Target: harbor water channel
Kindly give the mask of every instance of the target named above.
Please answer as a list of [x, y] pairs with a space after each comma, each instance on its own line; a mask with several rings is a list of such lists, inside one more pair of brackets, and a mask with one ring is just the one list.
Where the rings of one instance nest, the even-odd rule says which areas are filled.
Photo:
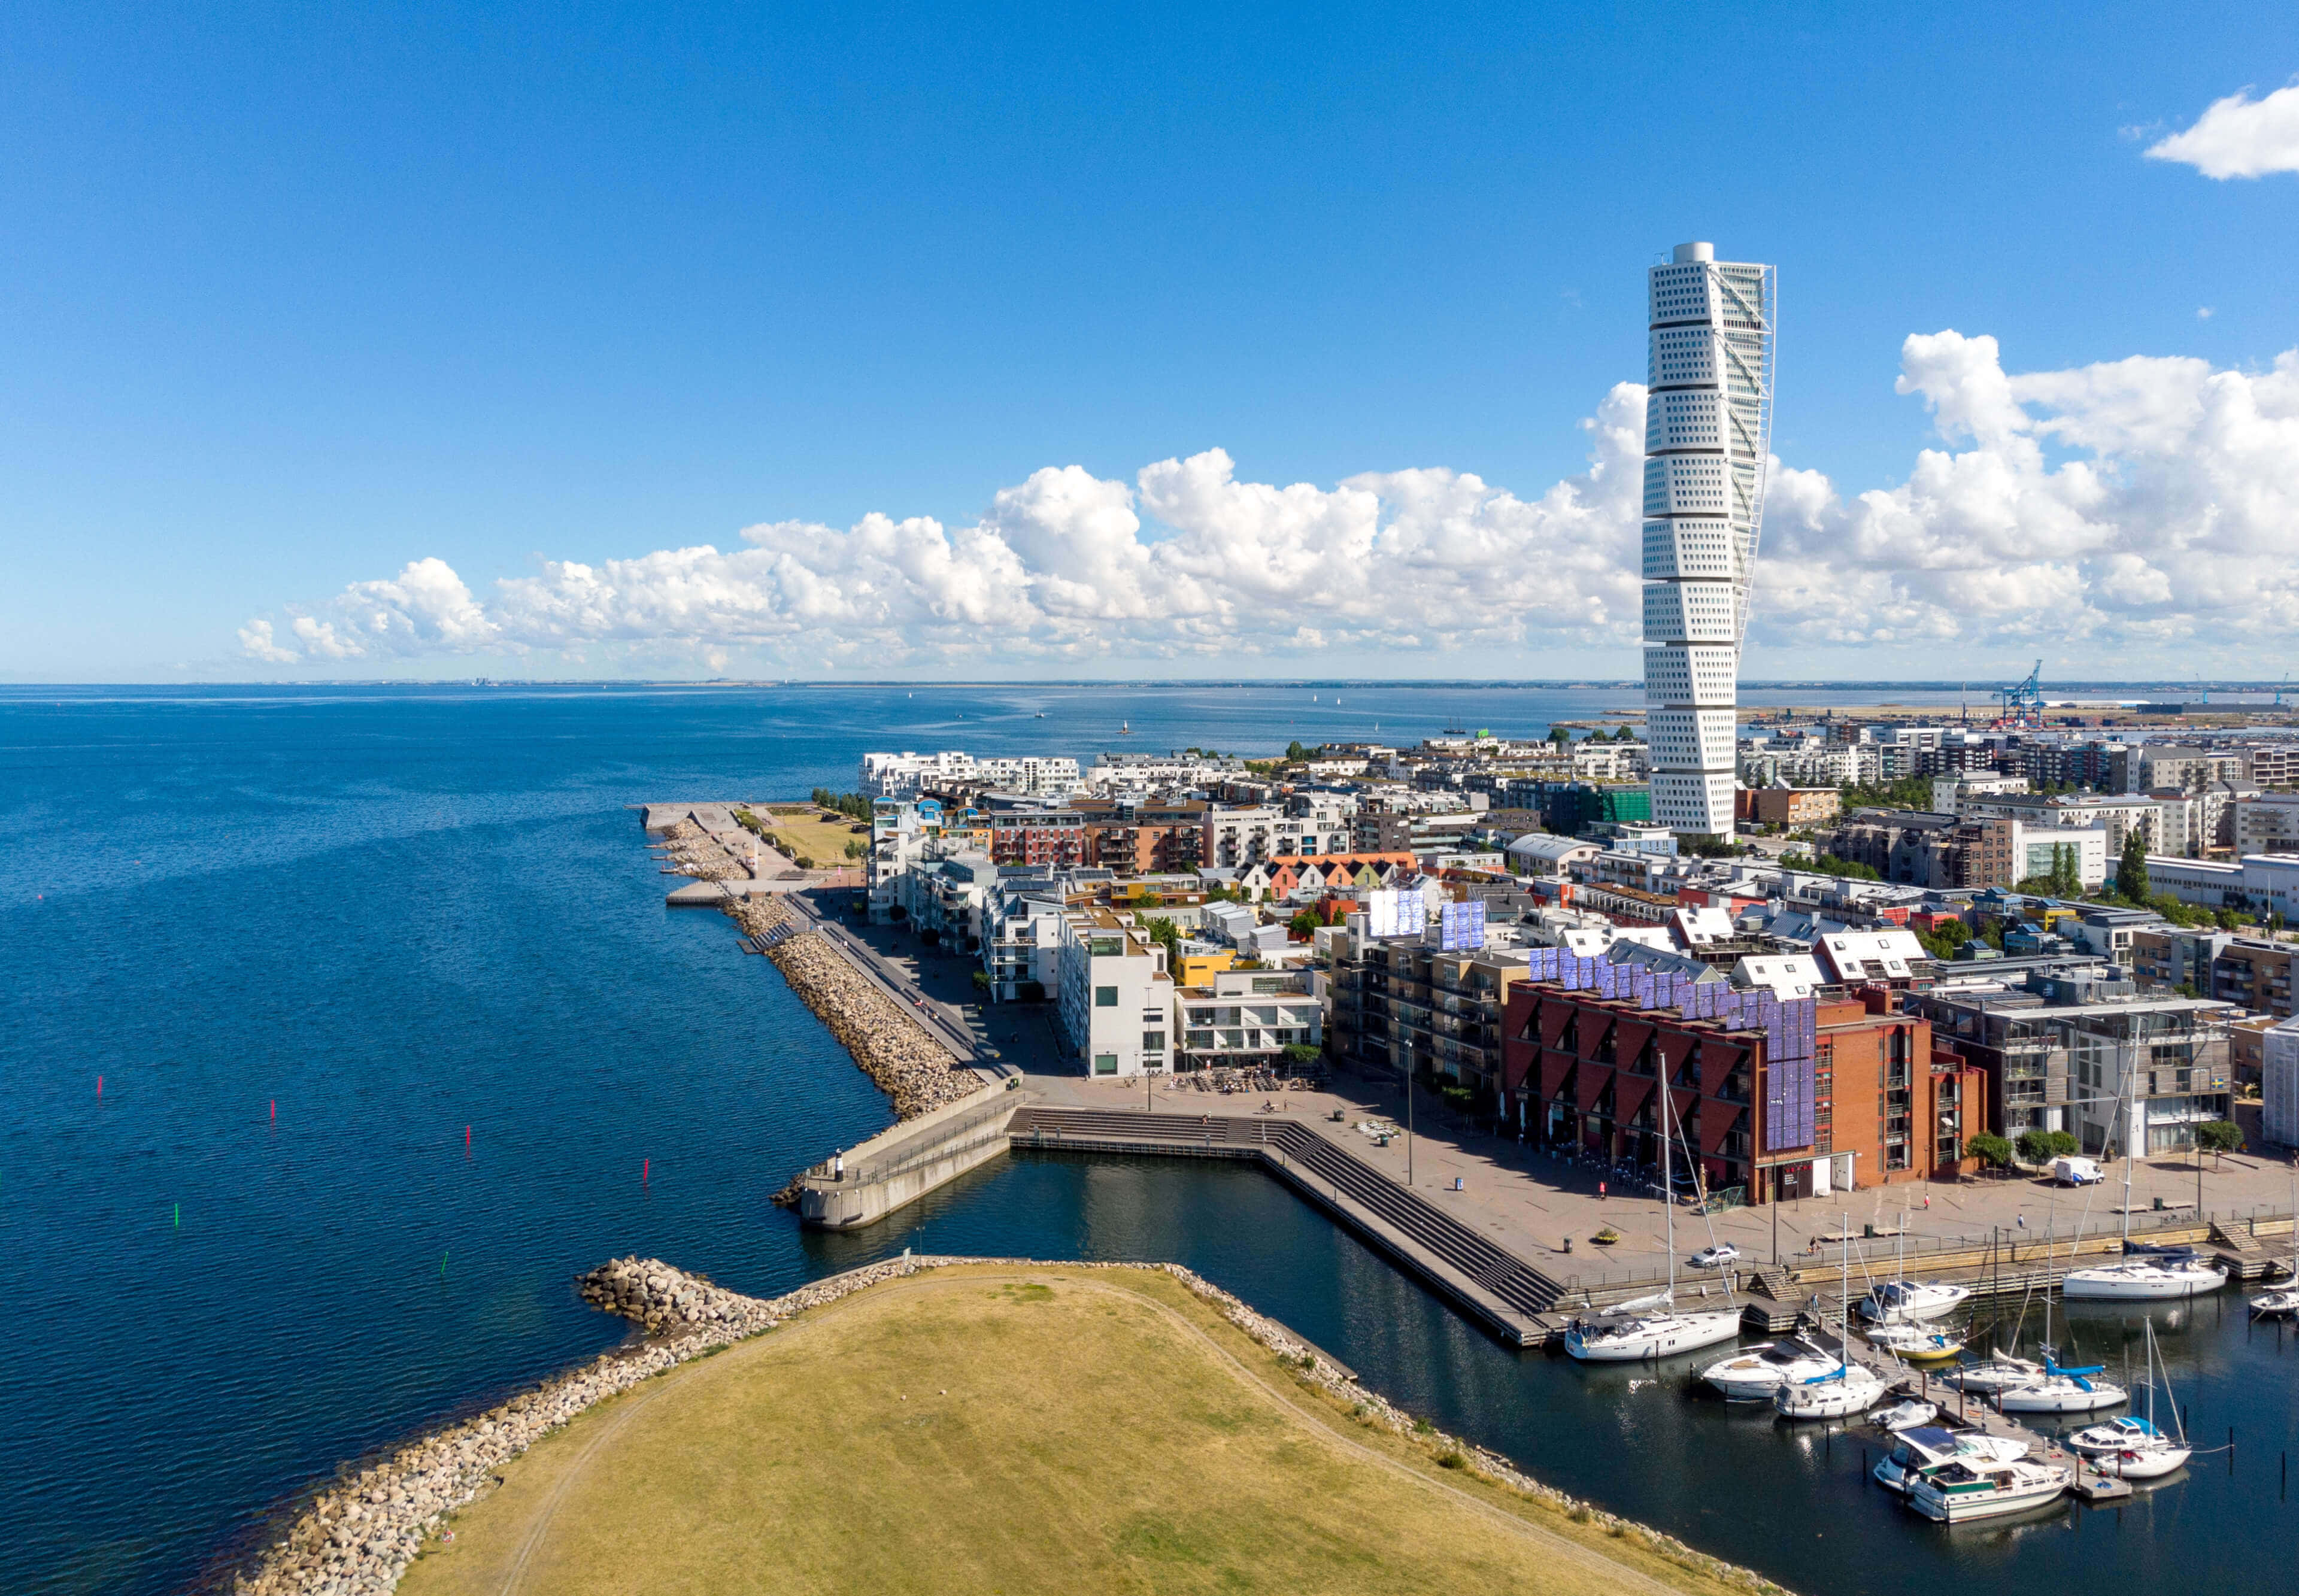
[[[0, 1434], [0, 1542], [11, 1592], [156, 1593], [212, 1583], [335, 1467], [615, 1343], [625, 1328], [577, 1302], [570, 1276], [616, 1254], [653, 1254], [759, 1295], [901, 1251], [1183, 1261], [1309, 1337], [1387, 1394], [1570, 1491], [1808, 1592], [2287, 1590], [2298, 1514], [2279, 1468], [2295, 1436], [2299, 1338], [2245, 1321], [2238, 1294], [2154, 1312], [2172, 1381], [2201, 1448], [2237, 1442], [2124, 1503], [1946, 1531], [1914, 1518], [1864, 1475], [1882, 1438], [1862, 1426], [1790, 1427], [1694, 1389], [1695, 1359], [1602, 1368], [1499, 1346], [1273, 1179], [1244, 1165], [1039, 1153], [999, 1160], [864, 1234], [807, 1234], [767, 1200], [790, 1172], [884, 1125], [886, 1104], [762, 960], [741, 958], [720, 916], [668, 911], [628, 802], [667, 795], [782, 797], [851, 786], [858, 754], [880, 746], [1091, 753], [1125, 717], [1144, 746], [1282, 747], [1291, 736], [1415, 737], [1457, 724], [1526, 733], [1622, 702], [1621, 691], [1348, 687], [1346, 717], [1300, 690], [1122, 689], [357, 690], [0, 692], [0, 949], [9, 1023], [0, 1033], [0, 1281], [20, 1318]], [[2057, 1326], [2064, 1351], [2120, 1373], [2137, 1310], [2080, 1308]]]

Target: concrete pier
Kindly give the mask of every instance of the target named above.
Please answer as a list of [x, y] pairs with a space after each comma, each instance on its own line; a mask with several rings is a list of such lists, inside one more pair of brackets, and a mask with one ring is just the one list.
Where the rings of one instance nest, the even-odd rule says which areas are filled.
[[807, 1170], [798, 1178], [798, 1211], [803, 1223], [822, 1228], [844, 1229], [868, 1225], [1008, 1151], [1010, 1122], [1023, 1104], [1017, 1079], [994, 1085], [884, 1131], [844, 1154]]

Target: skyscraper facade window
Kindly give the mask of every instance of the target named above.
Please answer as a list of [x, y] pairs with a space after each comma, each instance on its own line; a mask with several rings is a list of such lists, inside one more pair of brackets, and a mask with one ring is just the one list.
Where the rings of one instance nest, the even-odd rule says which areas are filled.
[[1776, 268], [1717, 261], [1710, 243], [1676, 245], [1671, 262], [1650, 269], [1647, 440], [1643, 495], [1643, 635], [1653, 819], [1680, 833], [1730, 835], [1734, 828], [1737, 674], [1762, 520], [1772, 395]]

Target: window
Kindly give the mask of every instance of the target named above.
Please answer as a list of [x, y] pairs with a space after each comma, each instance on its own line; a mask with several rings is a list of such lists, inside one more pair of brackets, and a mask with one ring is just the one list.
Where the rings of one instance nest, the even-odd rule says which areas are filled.
[[1094, 990], [1094, 1003], [1096, 1008], [1114, 1008], [1118, 1006], [1118, 988], [1115, 986], [1097, 986]]
[[1118, 1064], [1117, 1055], [1113, 1052], [1093, 1055], [1093, 1073], [1097, 1075], [1114, 1075], [1117, 1073]]
[[1163, 1032], [1145, 1032], [1142, 1038], [1142, 1048], [1145, 1052], [1163, 1052], [1166, 1037]]

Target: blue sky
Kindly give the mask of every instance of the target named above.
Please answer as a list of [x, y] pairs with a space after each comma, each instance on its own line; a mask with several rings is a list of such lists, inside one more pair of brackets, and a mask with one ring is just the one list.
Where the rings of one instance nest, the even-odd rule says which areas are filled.
[[[1617, 446], [1643, 372], [1642, 268], [1685, 237], [1782, 270], [1776, 518], [1747, 673], [1932, 676], [1944, 646], [1982, 664], [2275, 674], [2299, 600], [2299, 539], [2267, 547], [2298, 484], [2276, 462], [2299, 419], [2277, 358], [2299, 343], [2299, 171], [2225, 178], [2145, 153], [2241, 90], [2263, 99], [2299, 75], [2299, 15], [2287, 7], [1909, 7], [1839, 20], [1799, 6], [940, 8], [503, 6], [110, 8], [10, 7], [0, 68], [0, 197], [8, 215], [0, 371], [0, 676], [56, 680], [429, 674], [1553, 674], [1635, 671], [1632, 525]], [[2196, 469], [2197, 436], [2122, 421], [2248, 404], [2253, 427]], [[1894, 509], [1859, 498], [1910, 487], [1926, 447], [1973, 463], [1900, 506], [1922, 559], [1896, 566]], [[2009, 374], [2022, 418], [1951, 429]], [[2026, 486], [1982, 505], [1973, 484], [2008, 469]], [[707, 544], [749, 565], [649, 557]], [[2118, 486], [2104, 505], [2068, 461]]]

